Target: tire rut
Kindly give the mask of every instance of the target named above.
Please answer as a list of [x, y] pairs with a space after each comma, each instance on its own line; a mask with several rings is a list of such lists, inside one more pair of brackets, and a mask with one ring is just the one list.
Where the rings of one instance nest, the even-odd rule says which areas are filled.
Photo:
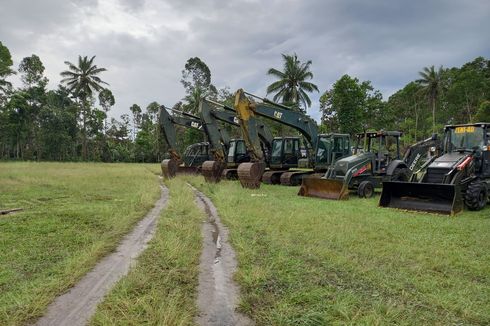
[[209, 198], [189, 184], [189, 186], [195, 191], [197, 205], [206, 213], [207, 219], [202, 225], [203, 250], [200, 259], [200, 270], [197, 302], [200, 312], [196, 320], [198, 324], [203, 326], [220, 325], [236, 325], [240, 326], [249, 325], [254, 325], [253, 321], [244, 315], [237, 312], [236, 309], [238, 303], [239, 291], [239, 286], [233, 281], [233, 276], [237, 268], [237, 263], [234, 252], [230, 244], [228, 243], [229, 231], [221, 222], [215, 207]]
[[34, 324], [38, 326], [53, 325], [65, 325], [70, 326], [81, 325], [85, 325], [95, 312], [98, 303], [100, 303], [105, 295], [120, 278], [127, 274], [134, 260], [141, 254], [156, 231], [156, 226], [158, 217], [168, 201], [169, 194], [167, 187], [161, 186], [161, 195], [153, 207], [142, 220], [140, 220], [130, 233], [126, 235], [113, 253], [105, 257], [73, 287], [69, 291], [55, 299], [48, 307], [47, 313]]

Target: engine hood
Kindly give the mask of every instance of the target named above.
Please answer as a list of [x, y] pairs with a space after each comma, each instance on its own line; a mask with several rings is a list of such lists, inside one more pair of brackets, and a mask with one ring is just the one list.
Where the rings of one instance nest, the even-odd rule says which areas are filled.
[[448, 153], [443, 155], [439, 157], [435, 160], [428, 166], [431, 168], [439, 168], [448, 169], [452, 168], [464, 157], [468, 155], [467, 153], [460, 153], [455, 152], [451, 153]]
[[353, 168], [352, 167], [360, 165], [366, 163], [371, 162], [374, 156], [374, 154], [367, 152], [369, 153], [366, 153], [356, 154], [342, 159], [337, 161], [335, 164], [335, 171], [340, 172], [345, 175], [349, 169]]

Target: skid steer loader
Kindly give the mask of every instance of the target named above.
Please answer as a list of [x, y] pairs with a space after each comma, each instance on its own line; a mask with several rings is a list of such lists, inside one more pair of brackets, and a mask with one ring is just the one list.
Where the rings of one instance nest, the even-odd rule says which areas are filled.
[[436, 158], [424, 165], [419, 172], [413, 175], [409, 182], [384, 182], [382, 194], [380, 198], [379, 206], [444, 214], [451, 215], [462, 211], [464, 206], [471, 210], [479, 210], [485, 207], [489, 199], [490, 187], [490, 123], [474, 123], [476, 124], [450, 125], [445, 127], [443, 151], [443, 155]]

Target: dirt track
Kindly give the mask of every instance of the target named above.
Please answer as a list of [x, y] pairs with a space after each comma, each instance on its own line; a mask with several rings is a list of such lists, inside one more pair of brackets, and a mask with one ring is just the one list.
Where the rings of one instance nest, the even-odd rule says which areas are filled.
[[39, 319], [35, 325], [65, 325], [70, 326], [81, 325], [85, 325], [94, 313], [96, 309], [97, 304], [102, 301], [104, 296], [118, 280], [128, 272], [131, 265], [135, 258], [145, 249], [148, 242], [153, 236], [155, 232], [157, 219], [168, 200], [168, 189], [161, 186], [161, 197], [155, 204], [154, 208], [149, 212], [123, 240], [117, 248], [115, 252], [104, 258], [72, 288], [66, 293], [58, 297], [48, 308], [46, 315]]
[[235, 258], [235, 254], [228, 242], [228, 229], [221, 224], [217, 211], [210, 199], [194, 188], [196, 195], [196, 200], [200, 208], [204, 210], [208, 216], [207, 220], [203, 225], [202, 231], [203, 241], [203, 250], [200, 260], [200, 269], [198, 293], [198, 305], [200, 313], [196, 321], [199, 325], [253, 325], [253, 322], [245, 316], [236, 312], [236, 307], [238, 302], [239, 288], [232, 279], [237, 267], [237, 262]]

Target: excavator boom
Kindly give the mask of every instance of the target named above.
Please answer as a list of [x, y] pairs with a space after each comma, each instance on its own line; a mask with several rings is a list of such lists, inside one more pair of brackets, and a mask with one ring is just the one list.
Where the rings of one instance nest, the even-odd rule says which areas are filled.
[[169, 147], [170, 159], [164, 159], [161, 164], [162, 175], [166, 178], [172, 178], [178, 173], [197, 173], [199, 169], [195, 166], [181, 166], [182, 162], [182, 156], [178, 153], [177, 148], [176, 133], [174, 125], [176, 124], [202, 131], [204, 131], [201, 121], [195, 117], [187, 116], [173, 116], [169, 114], [165, 106], [161, 106], [159, 109], [159, 116], [158, 114], [160, 131]]

